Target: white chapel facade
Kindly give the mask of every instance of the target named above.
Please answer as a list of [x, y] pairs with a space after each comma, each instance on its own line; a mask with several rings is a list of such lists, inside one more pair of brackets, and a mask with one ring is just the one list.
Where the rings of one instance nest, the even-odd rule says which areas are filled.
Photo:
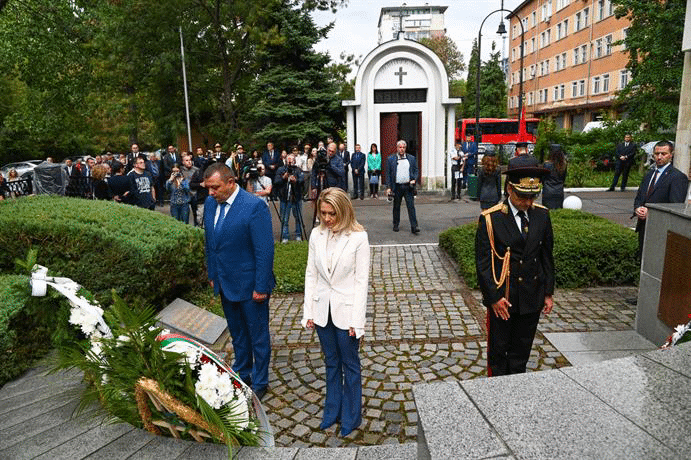
[[447, 187], [445, 177], [450, 177], [450, 166], [446, 160], [448, 149], [454, 145], [455, 121], [455, 107], [462, 100], [449, 97], [447, 74], [442, 62], [432, 50], [417, 42], [403, 38], [401, 33], [401, 38], [383, 43], [368, 54], [360, 66], [356, 77], [355, 90], [355, 99], [341, 102], [347, 111], [347, 149], [352, 152], [356, 143], [360, 144], [364, 153], [368, 152], [372, 143], [376, 143], [382, 155], [382, 173], [385, 177], [386, 158], [395, 152], [397, 140], [402, 139], [408, 143], [408, 153], [416, 156], [420, 173], [421, 188], [425, 190], [441, 190]]

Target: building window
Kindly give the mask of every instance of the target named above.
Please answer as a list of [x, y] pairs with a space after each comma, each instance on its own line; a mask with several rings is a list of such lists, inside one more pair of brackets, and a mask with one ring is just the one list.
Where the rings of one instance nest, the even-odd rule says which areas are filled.
[[584, 96], [585, 94], [585, 80], [580, 80], [579, 83], [579, 96]]
[[535, 65], [531, 65], [530, 68], [530, 73], [529, 78], [532, 79], [535, 77]]
[[555, 71], [557, 71], [561, 70], [561, 56], [559, 55], [558, 54], [555, 58]]
[[572, 81], [572, 98], [573, 98], [577, 97], [578, 93], [578, 84], [575, 80], [573, 83]]
[[608, 3], [608, 16], [612, 16], [614, 13], [614, 7], [611, 0], [609, 0]]
[[602, 91], [605, 93], [609, 92], [609, 81], [610, 79], [609, 74], [605, 74], [602, 78]]
[[629, 74], [628, 70], [625, 69], [620, 71], [620, 82], [619, 89], [624, 89], [627, 85], [629, 81]]
[[598, 0], [597, 4], [598, 20], [601, 20], [605, 18], [605, 0]]
[[551, 41], [551, 29], [548, 29], [546, 32], [546, 39], [547, 45], [549, 45]]
[[535, 43], [536, 43], [535, 37], [532, 37], [531, 40], [531, 52], [534, 52], [536, 49]]
[[585, 63], [587, 60], [587, 45], [582, 45], [581, 48], [581, 63]]
[[605, 37], [605, 54], [607, 55], [611, 55], [612, 49], [612, 35], [610, 34]]
[[550, 70], [550, 60], [548, 59], [546, 60], [545, 61], [545, 75], [549, 74]]
[[527, 100], [527, 105], [533, 105], [533, 93], [531, 92], [530, 91], [527, 95], [526, 102]]
[[585, 8], [583, 11], [583, 27], [588, 27], [589, 23], [589, 8]]
[[546, 87], [543, 91], [544, 101], [546, 104], [548, 101], [548, 90]]
[[592, 94], [597, 94], [601, 92], [601, 80], [599, 76], [593, 78], [593, 87]]
[[626, 43], [625, 41], [627, 37], [628, 33], [628, 28], [624, 28], [623, 30], [622, 28], [622, 50], [625, 50], [626, 48]]
[[533, 11], [531, 15], [532, 21], [532, 25], [533, 27], [536, 26], [537, 22], [537, 18], [536, 11]]
[[513, 47], [511, 57], [511, 61], [514, 62], [516, 58], [516, 49], [514, 48]]
[[597, 39], [595, 43], [595, 58], [598, 58], [602, 56], [603, 48], [603, 40], [601, 39]]
[[580, 61], [580, 53], [579, 48], [575, 48], [573, 51], [573, 64], [574, 66], [579, 65]]
[[575, 18], [574, 31], [577, 32], [582, 28], [581, 19], [581, 12], [579, 12], [575, 14]]
[[556, 40], [558, 40], [562, 38], [562, 25], [561, 23], [556, 25]]
[[562, 68], [566, 68], [567, 66], [567, 54], [565, 51], [561, 56], [562, 64]]

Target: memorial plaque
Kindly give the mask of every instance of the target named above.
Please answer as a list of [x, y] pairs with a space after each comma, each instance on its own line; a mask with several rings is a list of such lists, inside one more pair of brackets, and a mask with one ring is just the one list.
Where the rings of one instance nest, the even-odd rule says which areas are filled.
[[691, 239], [685, 237], [668, 230], [660, 294], [658, 312], [658, 318], [673, 330], [678, 324], [686, 324], [689, 320], [688, 316], [691, 311]]
[[178, 298], [176, 299], [156, 316], [164, 327], [173, 329], [198, 341], [208, 345], [213, 345], [219, 338], [227, 328], [227, 323], [225, 319], [183, 300]]

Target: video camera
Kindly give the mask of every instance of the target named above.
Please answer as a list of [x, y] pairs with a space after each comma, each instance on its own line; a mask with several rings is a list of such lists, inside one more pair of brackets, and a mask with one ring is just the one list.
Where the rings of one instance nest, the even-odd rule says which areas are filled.
[[314, 165], [318, 172], [324, 172], [329, 163], [329, 160], [326, 148], [321, 147], [317, 152], [317, 156]]
[[242, 172], [241, 177], [244, 179], [249, 173], [248, 180], [257, 180], [259, 176], [258, 165], [258, 159], [252, 158], [247, 158], [242, 165]]

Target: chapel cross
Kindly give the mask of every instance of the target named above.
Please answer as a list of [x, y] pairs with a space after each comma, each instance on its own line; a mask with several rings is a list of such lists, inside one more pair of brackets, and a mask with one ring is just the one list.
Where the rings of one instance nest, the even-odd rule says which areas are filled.
[[408, 72], [404, 72], [402, 68], [403, 67], [399, 67], [399, 71], [394, 73], [396, 74], [395, 75], [399, 77], [399, 85], [402, 85], [403, 76], [408, 74], [406, 73]]

